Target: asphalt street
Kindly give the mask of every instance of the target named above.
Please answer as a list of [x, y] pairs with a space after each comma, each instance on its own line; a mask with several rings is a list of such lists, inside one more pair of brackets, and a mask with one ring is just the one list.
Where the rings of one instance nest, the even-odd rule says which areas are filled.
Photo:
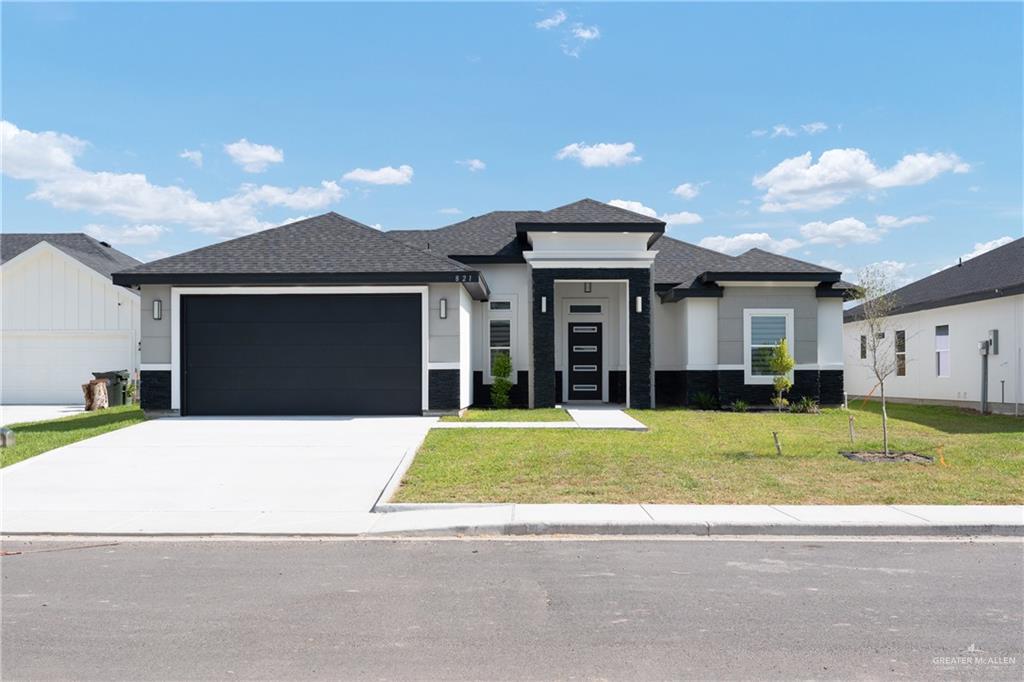
[[117, 542], [97, 538], [72, 541], [8, 541], [3, 544], [2, 679], [410, 679], [879, 679], [1024, 679], [1024, 545], [1019, 541], [888, 541], [648, 539], [227, 541], [161, 540]]

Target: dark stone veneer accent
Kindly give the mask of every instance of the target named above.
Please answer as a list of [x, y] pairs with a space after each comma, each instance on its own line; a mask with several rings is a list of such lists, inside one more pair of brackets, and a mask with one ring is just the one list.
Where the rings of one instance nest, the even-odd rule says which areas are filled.
[[819, 373], [819, 385], [820, 395], [819, 402], [823, 405], [839, 405], [843, 403], [844, 391], [844, 370], [821, 370]]
[[[557, 269], [531, 268], [532, 300], [534, 407], [553, 407], [559, 400], [556, 390], [554, 341], [555, 336], [554, 317], [554, 284], [556, 280], [628, 280], [627, 312], [629, 319], [629, 384], [630, 407], [640, 409], [651, 408], [652, 376], [651, 310], [652, 306], [651, 273], [649, 268], [561, 268]], [[636, 313], [635, 302], [637, 296], [642, 298], [642, 312]], [[547, 312], [541, 312], [541, 299], [547, 297]]]
[[611, 370], [608, 372], [609, 392], [609, 403], [616, 404], [626, 404], [626, 371], [622, 370]]
[[143, 410], [171, 410], [171, 372], [167, 370], [143, 370], [140, 374], [140, 403]]
[[685, 405], [693, 405], [696, 401], [696, 396], [702, 393], [718, 398], [719, 394], [719, 374], [717, 370], [690, 370], [685, 372], [684, 388], [685, 392]]
[[[517, 379], [510, 392], [510, 406], [518, 408], [528, 408], [529, 371], [518, 371], [516, 375]], [[478, 370], [473, 372], [473, 407], [491, 407], [490, 384], [484, 384], [483, 372]]]
[[563, 371], [560, 370], [556, 372], [555, 382], [556, 400], [559, 404], [562, 402], [564, 394], [563, 385]]
[[460, 406], [460, 369], [433, 369], [428, 371], [429, 380], [428, 399], [428, 406], [430, 410], [458, 410]]
[[[794, 384], [787, 397], [792, 403], [807, 396], [823, 405], [842, 404], [843, 370], [794, 370]], [[722, 406], [727, 406], [736, 400], [742, 400], [752, 405], [770, 405], [774, 390], [771, 384], [744, 385], [744, 372], [740, 370], [723, 370], [718, 372], [718, 396]]]

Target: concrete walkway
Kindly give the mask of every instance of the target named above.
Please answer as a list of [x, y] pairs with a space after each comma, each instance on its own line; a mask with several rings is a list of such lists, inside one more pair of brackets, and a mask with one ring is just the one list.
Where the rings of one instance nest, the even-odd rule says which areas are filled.
[[1024, 506], [874, 505], [669, 505], [647, 504], [620, 505], [598, 504], [384, 504], [376, 506], [380, 518], [366, 531], [371, 534], [462, 535], [654, 535], [659, 534], [712, 535], [983, 535], [1024, 536]]
[[489, 429], [493, 428], [510, 429], [592, 429], [646, 431], [647, 427], [642, 423], [627, 414], [618, 407], [605, 405], [567, 407], [566, 411], [573, 421], [535, 422], [526, 421], [522, 422], [437, 422], [432, 428], [453, 429], [467, 428], [472, 429]]

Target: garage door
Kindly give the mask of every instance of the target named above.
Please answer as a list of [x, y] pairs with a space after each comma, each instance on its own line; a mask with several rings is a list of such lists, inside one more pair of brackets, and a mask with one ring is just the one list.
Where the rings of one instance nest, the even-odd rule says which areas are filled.
[[83, 400], [81, 385], [92, 379], [92, 371], [134, 370], [131, 334], [127, 332], [34, 332], [3, 330], [2, 335], [2, 385], [0, 389], [0, 401], [4, 404], [82, 404]]
[[421, 302], [420, 294], [223, 295], [182, 297], [182, 365], [184, 369], [183, 413], [193, 415], [317, 415], [418, 414], [422, 411]]

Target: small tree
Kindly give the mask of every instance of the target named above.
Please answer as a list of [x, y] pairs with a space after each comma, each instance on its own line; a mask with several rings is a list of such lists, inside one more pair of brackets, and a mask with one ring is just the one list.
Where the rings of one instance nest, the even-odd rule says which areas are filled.
[[875, 377], [881, 405], [883, 448], [885, 454], [889, 455], [889, 445], [885, 383], [886, 378], [895, 373], [897, 366], [896, 356], [893, 350], [894, 336], [889, 328], [889, 319], [896, 307], [896, 299], [890, 292], [895, 288], [891, 273], [879, 264], [864, 267], [859, 274], [858, 297], [864, 300], [859, 315], [861, 322], [860, 326], [863, 333], [866, 354], [865, 363]]
[[492, 405], [497, 408], [506, 408], [509, 404], [509, 396], [512, 385], [510, 379], [512, 368], [510, 359], [507, 353], [498, 353], [492, 357], [491, 372], [494, 378], [491, 386], [490, 393]]
[[788, 351], [787, 339], [783, 338], [772, 350], [768, 360], [769, 368], [775, 376], [773, 383], [775, 395], [772, 399], [772, 403], [780, 411], [789, 404], [784, 394], [792, 388], [793, 383], [788, 374], [795, 368], [795, 361]]

